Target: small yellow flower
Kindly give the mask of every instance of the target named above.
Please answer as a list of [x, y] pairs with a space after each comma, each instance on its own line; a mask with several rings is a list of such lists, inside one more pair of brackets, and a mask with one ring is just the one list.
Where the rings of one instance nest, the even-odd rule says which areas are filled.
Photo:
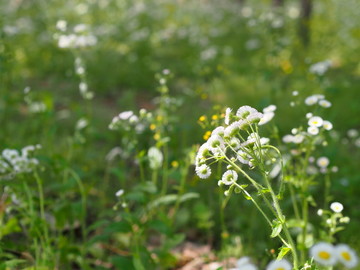
[[204, 122], [206, 120], [206, 116], [204, 115], [203, 115], [199, 117], [199, 121], [202, 122]]
[[159, 133], [157, 133], [154, 135], [154, 139], [157, 141], [160, 140], [161, 137]]
[[218, 115], [212, 115], [212, 120], [217, 120], [219, 118]]
[[171, 162], [171, 165], [173, 168], [177, 168], [179, 166], [179, 162], [175, 160]]
[[202, 93], [201, 95], [201, 99], [207, 99], [208, 97], [209, 96], [205, 93]]
[[154, 124], [150, 124], [150, 128], [149, 126], [150, 130], [155, 130], [156, 129], [156, 125]]
[[211, 131], [206, 131], [204, 135], [203, 134], [203, 139], [206, 140], [208, 140], [211, 135]]

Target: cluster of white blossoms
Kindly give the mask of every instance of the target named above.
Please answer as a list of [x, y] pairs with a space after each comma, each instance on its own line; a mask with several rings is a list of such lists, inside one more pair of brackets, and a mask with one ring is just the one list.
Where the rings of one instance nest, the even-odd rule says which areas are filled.
[[324, 60], [326, 61], [319, 62], [312, 65], [311, 65], [309, 69], [310, 73], [315, 74], [321, 76], [325, 74], [328, 69], [332, 66], [332, 61], [330, 60]]
[[[306, 114], [306, 118], [308, 119], [306, 131], [304, 130], [295, 128], [291, 130], [291, 134], [285, 135], [282, 139], [284, 143], [288, 143], [301, 144], [305, 140], [307, 136], [315, 136], [319, 134], [321, 130], [329, 131], [333, 129], [333, 126], [331, 122], [327, 120], [325, 120], [321, 117], [314, 114], [310, 112]], [[317, 104], [322, 107], [327, 108], [331, 107], [331, 102], [327, 101], [323, 95], [316, 94], [308, 97], [305, 100], [305, 104], [309, 106]]]
[[[274, 260], [269, 263], [266, 268], [266, 270], [290, 270], [293, 268], [290, 262], [284, 259], [280, 259], [282, 260]], [[249, 257], [243, 257], [238, 260], [236, 264], [236, 268], [229, 269], [232, 270], [257, 270], [258, 268], [257, 266], [252, 263]]]
[[144, 109], [139, 110], [139, 116], [137, 115], [132, 111], [126, 111], [122, 112], [113, 118], [110, 124], [109, 125], [109, 129], [112, 130], [117, 130], [121, 129], [127, 131], [134, 130], [138, 133], [139, 133], [143, 132], [147, 124], [147, 120], [151, 118], [152, 114]]
[[[226, 109], [224, 125], [215, 128], [212, 132], [209, 138], [198, 150], [195, 161], [195, 169], [196, 173], [200, 178], [205, 179], [211, 175], [211, 169], [209, 164], [221, 160], [225, 159], [231, 163], [237, 162], [253, 167], [256, 165], [256, 160], [260, 159], [262, 146], [268, 144], [269, 138], [261, 138], [257, 132], [257, 125], [263, 122], [263, 124], [270, 121], [276, 108], [275, 106], [269, 107], [265, 110], [264, 114], [249, 106], [242, 106], [234, 114], [230, 108]], [[237, 173], [230, 164], [218, 184], [221, 185], [230, 185], [238, 179]], [[271, 115], [264, 120], [266, 114]]]
[[309, 96], [305, 99], [305, 103], [307, 106], [311, 106], [317, 104], [321, 106], [321, 107], [328, 108], [332, 106], [331, 102], [325, 99], [325, 96], [320, 94], [316, 94], [314, 95]]
[[[74, 27], [73, 28], [71, 32], [67, 34], [64, 33], [60, 34], [55, 34], [54, 37], [58, 42], [58, 47], [61, 48], [82, 48], [96, 45], [97, 41], [97, 37], [90, 33], [88, 25], [83, 24], [79, 24]], [[56, 28], [62, 32], [66, 32], [67, 30], [67, 22], [63, 20], [59, 20], [56, 25]]]
[[33, 171], [35, 167], [40, 163], [36, 158], [32, 157], [32, 154], [36, 149], [40, 149], [42, 147], [39, 145], [30, 145], [23, 148], [19, 151], [14, 149], [7, 149], [3, 150], [0, 156], [0, 174], [5, 175], [9, 175], [13, 176], [17, 174], [26, 173]]
[[324, 266], [333, 266], [338, 262], [342, 263], [345, 267], [350, 268], [355, 267], [358, 263], [358, 258], [356, 252], [346, 244], [339, 244], [335, 246], [329, 243], [324, 242], [320, 242], [313, 246], [310, 250], [310, 256], [318, 263]]

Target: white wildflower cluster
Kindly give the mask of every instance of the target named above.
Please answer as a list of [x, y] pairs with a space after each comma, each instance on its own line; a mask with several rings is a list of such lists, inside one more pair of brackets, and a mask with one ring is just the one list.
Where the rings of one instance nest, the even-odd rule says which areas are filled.
[[321, 76], [325, 74], [328, 69], [332, 66], [332, 61], [330, 60], [326, 60], [314, 64], [310, 66], [309, 71], [310, 73]]
[[354, 145], [359, 148], [360, 148], [360, 140], [359, 131], [356, 129], [352, 128], [347, 131], [347, 137], [349, 138], [344, 138], [343, 141], [345, 144], [350, 143]]
[[30, 145], [23, 148], [19, 151], [14, 149], [7, 149], [3, 150], [0, 156], [0, 174], [3, 175], [13, 176], [17, 174], [28, 173], [32, 171], [40, 163], [36, 158], [32, 157], [32, 153], [37, 149], [39, 149], [42, 147], [39, 145]]
[[330, 161], [328, 157], [322, 156], [316, 159], [312, 156], [308, 158], [309, 164], [309, 165], [307, 169], [308, 174], [316, 174], [320, 171], [323, 175], [324, 174], [328, 172], [332, 172], [334, 173], [338, 172], [338, 167], [336, 166], [329, 167]]
[[[333, 126], [331, 122], [327, 120], [325, 120], [321, 117], [314, 114], [310, 112], [305, 115], [308, 120], [306, 131], [303, 131], [300, 127], [300, 129], [293, 128], [291, 132], [292, 134], [285, 135], [282, 139], [284, 143], [290, 143], [299, 144], [303, 143], [308, 136], [312, 137], [318, 135], [322, 130], [329, 131], [333, 129]], [[316, 94], [308, 97], [305, 100], [305, 104], [309, 106], [317, 104], [322, 107], [327, 108], [331, 107], [331, 102], [327, 101], [323, 95]]]
[[328, 108], [332, 106], [331, 102], [325, 99], [325, 96], [320, 94], [316, 94], [314, 95], [308, 96], [305, 100], [305, 104], [309, 106], [311, 106], [317, 104], [321, 106], [321, 107]]
[[79, 57], [76, 57], [75, 60], [74, 64], [75, 68], [75, 72], [79, 77], [81, 81], [80, 81], [79, 85], [79, 89], [80, 93], [84, 99], [90, 100], [94, 98], [94, 92], [93, 92], [88, 89], [88, 85], [86, 81], [86, 69], [84, 61]]
[[[230, 108], [226, 108], [224, 126], [220, 126], [214, 129], [209, 138], [198, 150], [195, 161], [195, 171], [200, 178], [205, 179], [211, 175], [211, 169], [209, 164], [224, 159], [230, 164], [241, 163], [253, 168], [260, 159], [260, 155], [266, 150], [262, 147], [270, 142], [268, 138], [261, 138], [257, 132], [259, 122], [264, 118], [264, 114], [268, 113], [273, 113], [274, 107], [268, 108], [263, 115], [255, 109], [249, 106], [242, 106], [234, 113]], [[219, 181], [219, 185], [231, 185], [238, 180], [238, 174], [231, 165], [229, 165], [227, 170]]]
[[156, 170], [160, 168], [161, 168], [163, 161], [163, 155], [161, 151], [156, 147], [150, 147], [148, 151], [148, 153], [149, 165], [151, 169]]
[[[291, 270], [293, 267], [291, 263], [285, 259], [280, 259], [282, 260], [274, 260], [269, 263], [266, 267], [266, 270]], [[231, 270], [257, 270], [258, 268], [257, 266], [252, 263], [249, 257], [243, 257], [238, 260], [236, 264], [236, 268], [232, 268]]]
[[132, 111], [126, 111], [122, 112], [113, 118], [109, 126], [109, 129], [114, 130], [123, 130], [127, 131], [134, 130], [138, 133], [142, 133], [147, 125], [148, 120], [152, 117], [152, 114], [144, 109], [139, 110], [139, 115], [137, 115]]
[[31, 113], [41, 113], [46, 111], [47, 110], [47, 106], [46, 105], [43, 101], [39, 100], [34, 100], [34, 98], [32, 94], [31, 89], [28, 85], [24, 90], [24, 100], [28, 107], [28, 111]]
[[346, 244], [339, 244], [335, 246], [329, 243], [324, 242], [320, 242], [311, 247], [310, 251], [310, 255], [314, 260], [316, 262], [324, 266], [333, 266], [339, 262], [348, 268], [354, 268], [358, 263], [358, 258], [356, 252]]
[[259, 125], [263, 125], [267, 123], [272, 120], [275, 115], [275, 112], [277, 107], [274, 105], [269, 105], [269, 106], [263, 109], [263, 116], [260, 121], [259, 124]]
[[66, 21], [62, 20], [57, 22], [56, 27], [61, 33], [59, 34], [55, 34], [54, 37], [57, 40], [59, 48], [70, 49], [79, 48], [83, 48], [92, 46], [96, 45], [97, 41], [96, 36], [91, 33], [88, 25], [84, 24], [79, 24], [73, 27], [72, 31], [68, 31], [68, 33], [66, 33], [68, 29]]

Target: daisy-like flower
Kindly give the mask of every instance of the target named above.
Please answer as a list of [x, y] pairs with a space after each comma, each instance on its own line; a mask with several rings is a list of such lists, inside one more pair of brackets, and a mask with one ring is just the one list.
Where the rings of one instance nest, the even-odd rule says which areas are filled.
[[305, 104], [309, 106], [316, 104], [318, 102], [318, 98], [314, 95], [312, 96], [310, 96], [305, 99]]
[[282, 138], [282, 141], [285, 143], [290, 143], [294, 141], [294, 136], [290, 134], [288, 134], [286, 135]]
[[350, 129], [347, 131], [347, 135], [351, 138], [354, 138], [358, 136], [359, 134], [359, 132], [355, 129]]
[[321, 127], [323, 124], [323, 119], [320, 117], [318, 116], [314, 116], [310, 118], [308, 122], [308, 125], [311, 127]]
[[221, 126], [220, 126], [216, 128], [212, 131], [211, 136], [217, 136], [215, 135], [222, 137], [224, 136], [224, 132], [225, 128]]
[[336, 255], [339, 261], [345, 265], [345, 267], [350, 268], [351, 268], [355, 267], [358, 263], [358, 258], [355, 251], [345, 244], [340, 244], [335, 247], [335, 249]]
[[259, 125], [263, 125], [271, 121], [275, 115], [275, 113], [273, 112], [266, 112], [268, 113], [264, 113], [262, 118], [260, 120]]
[[329, 159], [326, 157], [321, 157], [317, 159], [317, 165], [322, 168], [326, 168], [329, 164]]
[[201, 165], [195, 169], [196, 173], [201, 179], [205, 179], [209, 177], [211, 174], [211, 168], [205, 164], [203, 164]]
[[244, 123], [243, 119], [242, 121], [238, 121], [234, 122], [227, 127], [225, 128], [224, 133], [224, 137], [226, 138], [230, 138], [234, 136], [239, 132], [241, 128], [244, 124]]
[[310, 250], [310, 256], [313, 257], [316, 262], [322, 265], [327, 266], [333, 266], [337, 261], [336, 253], [335, 250], [334, 246], [328, 243], [324, 242], [319, 242], [311, 247]]
[[306, 118], [309, 119], [314, 115], [310, 112], [306, 114]]
[[293, 141], [295, 144], [299, 144], [303, 142], [304, 138], [305, 138], [304, 135], [300, 134], [298, 134], [293, 137]]
[[232, 149], [236, 151], [240, 148], [241, 144], [239, 139], [234, 137], [234, 138], [231, 139], [229, 143], [229, 145], [230, 145]]
[[249, 164], [249, 162], [251, 158], [248, 154], [241, 150], [240, 149], [237, 153], [237, 157], [239, 161], [243, 164]]
[[118, 115], [119, 119], [124, 120], [128, 120], [130, 117], [134, 115], [133, 111], [125, 111], [123, 112], [122, 112]]
[[332, 103], [327, 100], [323, 99], [324, 100], [321, 100], [317, 103], [322, 107], [327, 108], [331, 107]]
[[224, 121], [226, 125], [229, 125], [230, 121], [231, 112], [232, 110], [231, 108], [227, 108], [225, 112], [225, 117]]
[[314, 126], [310, 126], [309, 128], [308, 126], [307, 132], [311, 135], [317, 135], [319, 133], [319, 129], [318, 128]]
[[237, 116], [243, 119], [244, 119], [249, 115], [256, 113], [257, 113], [259, 112], [255, 109], [249, 106], [242, 106], [237, 110], [236, 115]]
[[238, 178], [238, 173], [237, 175], [236, 171], [232, 170], [230, 170], [226, 171], [223, 175], [221, 181], [226, 185], [230, 185], [235, 182]]
[[258, 112], [254, 112], [256, 113], [253, 113], [249, 115], [246, 117], [246, 121], [248, 121], [250, 123], [259, 123], [262, 118], [263, 118], [263, 114]]
[[115, 194], [116, 197], [120, 197], [124, 194], [124, 190], [123, 189], [119, 189], [121, 190], [118, 190]]
[[342, 211], [344, 208], [342, 204], [338, 202], [333, 202], [332, 204], [331, 202], [330, 209], [336, 213], [338, 213], [342, 212]]
[[257, 270], [257, 267], [253, 264], [251, 262], [249, 257], [243, 257], [239, 259], [236, 264], [237, 268], [234, 269], [238, 270]]
[[324, 120], [323, 123], [323, 128], [326, 130], [331, 130], [333, 127], [332, 123], [330, 121]]
[[216, 136], [211, 136], [207, 142], [208, 146], [210, 151], [214, 153], [214, 154], [219, 152], [219, 150], [224, 149], [224, 142], [222, 138], [218, 135], [214, 135]]
[[277, 108], [276, 105], [269, 105], [269, 106], [264, 108], [263, 111], [263, 113], [267, 113], [276, 111]]
[[266, 268], [266, 270], [291, 270], [293, 268], [291, 264], [286, 260], [284, 259], [280, 259], [282, 260], [274, 260], [269, 263]]

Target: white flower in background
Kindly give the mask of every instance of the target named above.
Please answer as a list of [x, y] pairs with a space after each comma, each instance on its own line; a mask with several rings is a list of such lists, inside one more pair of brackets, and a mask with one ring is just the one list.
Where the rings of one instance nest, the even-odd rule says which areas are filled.
[[350, 268], [357, 266], [358, 262], [358, 258], [355, 251], [345, 244], [340, 244], [335, 247], [335, 249], [336, 255], [338, 259], [345, 267]]
[[318, 103], [321, 107], [328, 108], [332, 106], [331, 102], [328, 101], [324, 99], [322, 101], [321, 99]]
[[338, 202], [333, 202], [332, 204], [331, 202], [330, 209], [336, 213], [338, 213], [342, 212], [344, 208], [342, 204]]
[[216, 128], [212, 131], [211, 136], [218, 136], [223, 137], [224, 135], [225, 128], [221, 126], [220, 126]]
[[20, 154], [18, 150], [11, 149], [7, 149], [3, 150], [0, 159], [0, 173], [12, 173], [16, 174], [32, 172], [39, 162], [36, 158], [30, 158], [31, 153], [37, 149], [39, 149], [42, 147], [39, 145], [29, 145], [21, 149]]
[[293, 136], [293, 143], [298, 144], [302, 143], [305, 137], [303, 136], [305, 135], [300, 134], [296, 134], [298, 135]]
[[293, 142], [294, 138], [294, 136], [290, 134], [286, 134], [288, 135], [283, 136], [282, 141], [285, 143], [289, 143]]
[[318, 209], [317, 214], [318, 216], [322, 216], [323, 214], [323, 209]]
[[309, 119], [314, 115], [310, 112], [306, 114], [306, 118]]
[[321, 127], [323, 124], [323, 119], [321, 117], [317, 116], [315, 116], [311, 117], [308, 121], [308, 125], [311, 127]]
[[237, 110], [236, 115], [237, 116], [243, 119], [244, 119], [248, 116], [252, 114], [255, 114], [259, 112], [255, 109], [249, 106], [242, 106]]
[[229, 144], [231, 148], [235, 151], [239, 150], [239, 149], [241, 145], [240, 140], [238, 138], [234, 137], [230, 140]]
[[224, 120], [226, 125], [229, 125], [230, 121], [231, 112], [232, 110], [231, 108], [227, 108], [225, 112], [225, 120]]
[[323, 128], [326, 130], [332, 130], [333, 126], [331, 122], [326, 120], [324, 120], [323, 123]]
[[56, 27], [57, 29], [63, 32], [65, 32], [67, 28], [67, 22], [64, 20], [59, 20], [58, 22], [57, 20]]
[[76, 125], [76, 129], [79, 130], [83, 129], [88, 126], [89, 123], [87, 119], [85, 118], [81, 118], [77, 121]]
[[148, 151], [148, 156], [150, 164], [150, 168], [155, 170], [160, 168], [162, 165], [163, 159], [163, 155], [161, 151], [157, 148], [155, 147], [151, 147]]
[[223, 175], [221, 181], [226, 185], [230, 185], [234, 183], [238, 178], [238, 173], [237, 175], [236, 171], [232, 170], [230, 170], [226, 171]]
[[318, 128], [314, 126], [310, 126], [309, 128], [308, 126], [307, 132], [311, 135], [317, 135], [319, 133], [319, 129]]
[[349, 129], [347, 132], [348, 137], [353, 138], [357, 137], [359, 136], [359, 132], [355, 129]]
[[326, 61], [319, 62], [312, 65], [311, 65], [309, 69], [310, 73], [321, 76], [325, 74], [326, 71], [330, 68], [332, 64], [331, 60], [324, 60]]
[[239, 259], [236, 264], [237, 268], [234, 269], [238, 270], [257, 270], [257, 267], [253, 264], [251, 262], [249, 257], [243, 257]]
[[216, 135], [210, 137], [207, 142], [209, 149], [213, 154], [221, 154], [221, 151], [223, 151], [225, 147], [224, 141], [223, 140], [220, 136]]
[[115, 147], [109, 151], [105, 158], [108, 162], [110, 162], [114, 160], [117, 156], [122, 156], [123, 152], [124, 153], [122, 149], [119, 147]]
[[360, 138], [357, 138], [354, 143], [356, 147], [359, 147], [360, 149]]
[[324, 266], [333, 266], [337, 261], [336, 252], [334, 246], [328, 243], [323, 242], [319, 242], [310, 248], [310, 256], [313, 257], [316, 262]]
[[326, 157], [321, 157], [317, 159], [317, 165], [322, 168], [326, 168], [329, 164], [329, 159]]
[[123, 111], [125, 112], [121, 112], [118, 116], [119, 119], [124, 120], [128, 120], [130, 117], [134, 115], [134, 112], [132, 111]]
[[266, 268], [266, 270], [291, 270], [293, 267], [287, 260], [283, 259], [279, 260], [274, 260], [269, 263]]
[[119, 189], [121, 190], [118, 190], [115, 194], [116, 197], [120, 197], [124, 194], [124, 190], [123, 189]]
[[259, 125], [263, 125], [267, 123], [272, 120], [275, 115], [276, 106], [274, 105], [269, 105], [269, 106], [263, 109], [263, 116], [260, 120]]
[[247, 164], [245, 165], [249, 164], [249, 162], [251, 158], [251, 156], [250, 156], [245, 152], [241, 150], [240, 149], [237, 153], [237, 159], [243, 164]]
[[211, 168], [205, 164], [203, 164], [199, 166], [195, 169], [197, 175], [202, 179], [204, 179], [208, 178], [211, 174]]
[[316, 104], [318, 102], [318, 98], [317, 97], [313, 95], [314, 96], [310, 96], [305, 99], [305, 104], [309, 106]]

